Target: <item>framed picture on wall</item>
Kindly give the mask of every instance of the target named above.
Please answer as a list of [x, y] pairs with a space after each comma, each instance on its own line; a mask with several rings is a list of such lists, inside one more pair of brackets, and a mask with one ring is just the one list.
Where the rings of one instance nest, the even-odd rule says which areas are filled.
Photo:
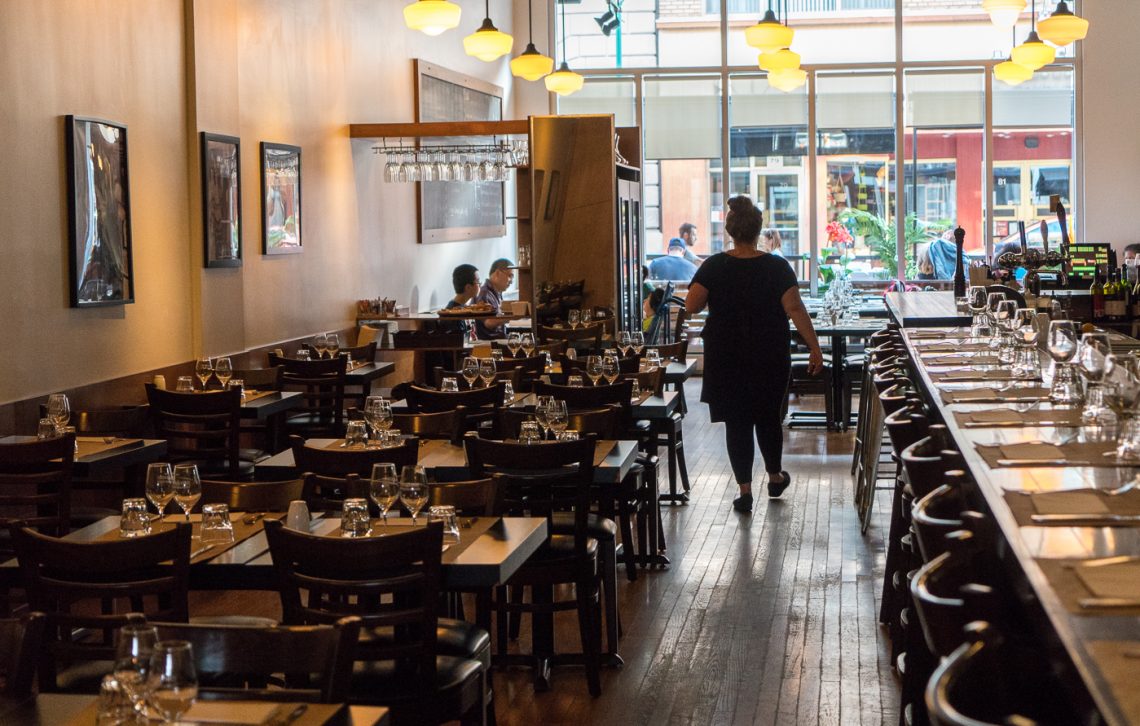
[[263, 254], [270, 255], [298, 253], [302, 250], [301, 147], [267, 142], [261, 142], [261, 178]]
[[242, 263], [240, 152], [239, 138], [202, 132], [200, 136], [200, 162], [204, 249], [205, 267], [239, 267]]
[[126, 304], [134, 302], [131, 218], [128, 165], [127, 129], [125, 125], [105, 120], [67, 115], [65, 119], [69, 230], [69, 259], [70, 301], [72, 308]]

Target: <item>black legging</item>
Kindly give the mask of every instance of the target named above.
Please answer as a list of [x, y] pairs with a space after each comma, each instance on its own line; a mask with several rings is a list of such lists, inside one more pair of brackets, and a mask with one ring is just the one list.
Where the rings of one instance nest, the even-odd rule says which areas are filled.
[[733, 417], [725, 421], [727, 451], [731, 467], [737, 483], [747, 483], [752, 481], [753, 477], [752, 471], [754, 459], [753, 431], [760, 448], [767, 473], [779, 473], [782, 469], [782, 423], [780, 408], [773, 411], [757, 411], [753, 418], [741, 417]]

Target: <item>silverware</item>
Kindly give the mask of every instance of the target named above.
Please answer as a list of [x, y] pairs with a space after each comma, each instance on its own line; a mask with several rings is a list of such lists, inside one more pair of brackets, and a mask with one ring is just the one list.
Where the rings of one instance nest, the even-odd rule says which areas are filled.
[[1102, 514], [1032, 514], [1030, 518], [1033, 522], [1044, 524], [1048, 523], [1057, 524], [1062, 523], [1094, 525], [1100, 523], [1140, 523], [1140, 515]]
[[256, 513], [248, 513], [242, 516], [242, 522], [247, 525], [251, 525], [255, 523], [264, 517], [266, 513], [260, 512]]
[[1113, 489], [1102, 491], [1107, 496], [1118, 496], [1126, 493], [1136, 488], [1140, 482], [1140, 474], [1129, 482]]
[[1102, 597], [1091, 597], [1089, 598], [1081, 598], [1078, 602], [1079, 606], [1084, 609], [1140, 608], [1140, 599], [1134, 598]]

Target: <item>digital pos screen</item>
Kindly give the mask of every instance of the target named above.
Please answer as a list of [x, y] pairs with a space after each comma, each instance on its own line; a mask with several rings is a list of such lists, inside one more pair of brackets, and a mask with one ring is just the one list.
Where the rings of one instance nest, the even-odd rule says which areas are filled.
[[1109, 255], [1110, 245], [1105, 243], [1071, 244], [1068, 249], [1071, 262], [1072, 277], [1091, 283], [1097, 266], [1107, 266], [1109, 262]]

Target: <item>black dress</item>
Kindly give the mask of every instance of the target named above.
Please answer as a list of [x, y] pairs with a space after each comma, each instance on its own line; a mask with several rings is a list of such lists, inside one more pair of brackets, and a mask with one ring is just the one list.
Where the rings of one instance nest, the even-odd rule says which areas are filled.
[[739, 258], [720, 253], [707, 258], [691, 281], [708, 289], [708, 316], [702, 334], [704, 342], [704, 367], [701, 400], [709, 406], [711, 420], [715, 422], [737, 417], [753, 419], [762, 411], [781, 411], [786, 394], [790, 371], [790, 336], [789, 321], [781, 302], [784, 292], [797, 285], [797, 276], [784, 258], [769, 253], [750, 258]]

